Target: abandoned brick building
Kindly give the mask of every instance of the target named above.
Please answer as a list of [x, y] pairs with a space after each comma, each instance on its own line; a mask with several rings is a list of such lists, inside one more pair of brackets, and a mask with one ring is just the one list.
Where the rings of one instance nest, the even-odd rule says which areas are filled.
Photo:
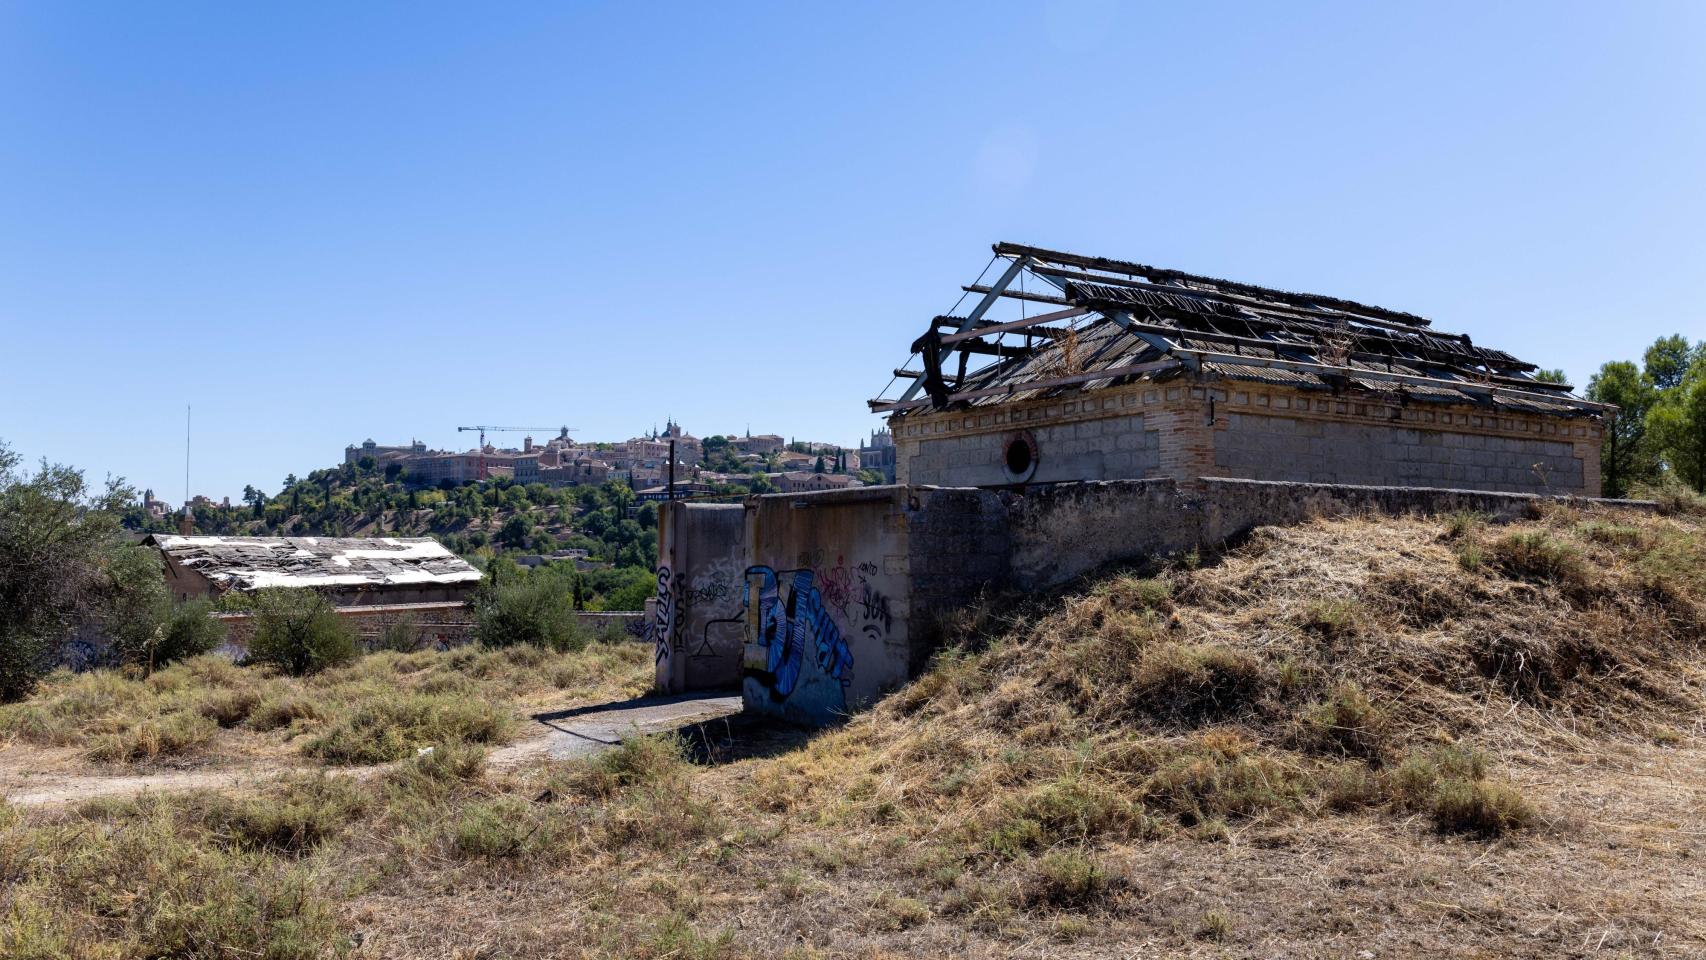
[[315, 588], [328, 596], [339, 607], [410, 604], [465, 603], [481, 580], [481, 572], [431, 538], [236, 537], [155, 534], [143, 541], [162, 552], [168, 588], [175, 598], [216, 597], [229, 591], [249, 591], [268, 587]]
[[[1423, 317], [1325, 296], [1297, 294], [1120, 261], [1000, 242], [994, 248], [998, 279], [963, 287], [973, 307], [962, 316], [938, 316], [913, 346], [918, 366], [895, 371], [897, 382], [910, 382], [897, 398], [871, 401], [873, 411], [888, 413], [896, 449], [896, 479], [901, 484], [986, 487], [1093, 480], [1169, 478], [1188, 484], [1205, 477], [1598, 496], [1603, 406], [1575, 397], [1570, 386], [1536, 379], [1536, 365], [1436, 329]], [[1005, 320], [997, 305], [1028, 315]]]
[[1534, 365], [1434, 329], [1425, 318], [1334, 298], [1295, 294], [1120, 262], [1000, 243], [994, 250], [998, 278], [964, 287], [973, 307], [962, 316], [937, 317], [915, 345], [916, 361], [895, 373], [900, 395], [871, 402], [891, 422], [898, 485], [749, 497], [741, 504], [675, 501], [659, 505], [658, 595], [649, 608], [659, 691], [678, 692], [740, 683], [747, 709], [809, 723], [828, 723], [870, 704], [917, 673], [935, 650], [944, 617], [994, 590], [1026, 594], [1055, 588], [1105, 565], [1222, 546], [1258, 527], [1343, 512], [1523, 514], [1539, 495], [1598, 495], [1600, 434], [1609, 408], [1577, 398], [1567, 385], [1542, 381]]

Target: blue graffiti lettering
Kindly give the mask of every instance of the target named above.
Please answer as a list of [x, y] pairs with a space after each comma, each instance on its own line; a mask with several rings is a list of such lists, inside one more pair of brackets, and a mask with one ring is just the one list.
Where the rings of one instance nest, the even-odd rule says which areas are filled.
[[[793, 571], [791, 587], [786, 597], [782, 596], [781, 582], [774, 568], [757, 566], [747, 569], [747, 575], [761, 577], [759, 592], [759, 643], [766, 647], [768, 684], [773, 697], [783, 700], [792, 693], [798, 683], [806, 651], [808, 630], [814, 644], [817, 663], [822, 672], [845, 686], [851, 682], [854, 661], [850, 647], [831, 617], [811, 570], [804, 569]], [[750, 579], [747, 600], [750, 605]]]

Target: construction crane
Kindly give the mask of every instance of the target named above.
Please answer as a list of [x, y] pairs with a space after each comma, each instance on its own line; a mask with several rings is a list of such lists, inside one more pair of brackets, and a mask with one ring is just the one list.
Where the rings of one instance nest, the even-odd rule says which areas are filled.
[[557, 427], [524, 427], [481, 425], [474, 426], [458, 426], [458, 432], [478, 431], [479, 437], [479, 449], [480, 453], [477, 479], [484, 480], [488, 478], [488, 474], [485, 453], [487, 432], [524, 432], [528, 433], [549, 431], [555, 429], [560, 429], [560, 436], [566, 438], [570, 429], [578, 429], [565, 426]]

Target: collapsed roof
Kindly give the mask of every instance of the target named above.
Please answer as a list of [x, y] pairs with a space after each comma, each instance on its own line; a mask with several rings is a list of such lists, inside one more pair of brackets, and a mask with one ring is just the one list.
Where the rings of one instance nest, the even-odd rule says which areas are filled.
[[399, 586], [445, 585], [478, 582], [482, 573], [431, 538], [370, 538], [189, 536], [156, 534], [143, 541], [160, 549], [172, 563], [206, 577], [221, 592], [232, 589], [243, 591], [272, 587], [336, 587], [383, 588]]
[[[1597, 416], [1607, 407], [1575, 396], [1570, 385], [1536, 379], [1537, 367], [1502, 351], [1476, 346], [1467, 335], [1438, 332], [1424, 317], [1333, 297], [1287, 292], [1145, 265], [998, 242], [991, 264], [1007, 263], [996, 282], [963, 286], [966, 295], [980, 297], [966, 316], [938, 316], [911, 348], [921, 366], [897, 369], [892, 384], [910, 381], [898, 398], [870, 400], [872, 411], [900, 414], [1011, 402], [1146, 380], [1163, 380], [1184, 375], [1274, 383], [1300, 389], [1377, 392], [1398, 403], [1410, 401], [1470, 404], [1571, 416]], [[1052, 306], [1049, 311], [1004, 322], [989, 316], [993, 307], [1004, 301]]]

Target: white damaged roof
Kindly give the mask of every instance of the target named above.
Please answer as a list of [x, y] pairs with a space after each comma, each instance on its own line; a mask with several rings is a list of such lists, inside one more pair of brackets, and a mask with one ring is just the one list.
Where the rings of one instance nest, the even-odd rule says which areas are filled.
[[198, 572], [221, 589], [253, 590], [268, 587], [368, 587], [445, 585], [480, 581], [482, 573], [431, 538], [232, 537], [157, 535], [148, 538], [178, 566]]

